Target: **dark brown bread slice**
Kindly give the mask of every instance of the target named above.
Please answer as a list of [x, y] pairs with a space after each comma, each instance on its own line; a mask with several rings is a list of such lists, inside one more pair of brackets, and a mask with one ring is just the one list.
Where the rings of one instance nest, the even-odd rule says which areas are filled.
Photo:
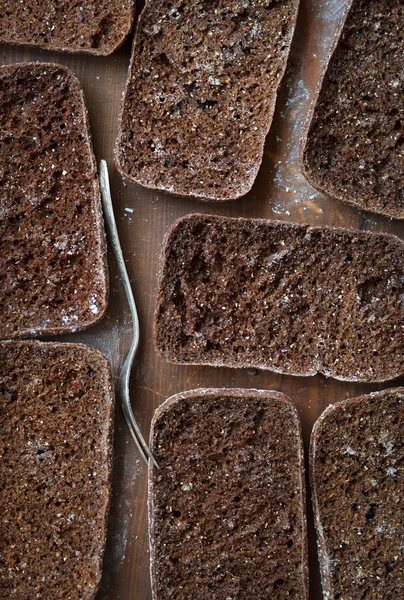
[[160, 468], [149, 470], [149, 524], [153, 600], [218, 599], [257, 600], [270, 598], [276, 600], [291, 598], [308, 599], [304, 464], [300, 424], [296, 409], [287, 397], [277, 392], [233, 389], [192, 390], [169, 398], [156, 412], [152, 423], [151, 448]]
[[99, 352], [81, 345], [10, 341], [0, 343], [0, 459], [0, 596], [2, 600], [35, 598], [83, 600], [93, 599], [100, 580], [110, 497], [114, 404], [108, 362]]
[[249, 3], [233, 0], [224, 3], [210, 0], [179, 0], [175, 2], [148, 0], [139, 21], [134, 44], [129, 76], [123, 103], [115, 152], [116, 164], [123, 176], [146, 187], [160, 189], [180, 195], [189, 195], [212, 200], [229, 200], [244, 195], [251, 188], [261, 163], [265, 138], [270, 126], [275, 106], [277, 89], [284, 72], [297, 14], [298, 0], [253, 0]]
[[310, 183], [317, 188], [337, 198], [364, 209], [400, 219], [404, 218], [404, 98], [403, 80], [404, 58], [404, 4], [395, 0], [353, 0], [341, 36], [328, 66], [314, 111], [303, 156], [303, 168]]
[[0, 42], [11, 44], [27, 45], [56, 51], [88, 53], [98, 55], [108, 55], [115, 51], [124, 42], [132, 27], [135, 10], [135, 0], [82, 0], [78, 2], [70, 0], [45, 0], [41, 2], [37, 0], [3, 0], [1, 4], [0, 19]]
[[328, 600], [356, 599], [383, 600], [404, 598], [404, 505], [403, 501], [404, 477], [404, 388], [398, 388], [358, 397], [331, 406], [321, 415], [313, 430], [311, 442], [311, 472], [312, 488], [324, 598]]
[[69, 70], [59, 65], [27, 63], [0, 68], [0, 315], [0, 338], [62, 333], [87, 327], [101, 319], [106, 310], [108, 285], [104, 235], [97, 174], [83, 92], [79, 82]]
[[403, 340], [404, 312], [401, 305], [404, 285], [404, 244], [395, 236], [357, 231], [300, 225], [283, 222], [196, 215], [189, 215], [176, 222], [164, 244], [155, 326], [155, 339], [158, 352], [168, 361], [183, 364], [207, 364], [215, 366], [253, 367], [297, 375], [313, 375], [318, 372], [340, 379], [361, 381], [382, 381], [397, 377], [404, 371]]

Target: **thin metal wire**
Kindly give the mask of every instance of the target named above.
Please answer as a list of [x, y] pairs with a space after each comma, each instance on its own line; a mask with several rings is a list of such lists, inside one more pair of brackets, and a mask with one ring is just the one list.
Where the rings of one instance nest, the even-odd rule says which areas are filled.
[[105, 160], [101, 160], [99, 169], [100, 173], [100, 186], [104, 215], [110, 240], [122, 279], [123, 284], [130, 309], [133, 326], [133, 336], [131, 346], [129, 352], [119, 375], [117, 388], [126, 422], [128, 426], [140, 455], [148, 466], [150, 459], [157, 468], [158, 466], [150, 450], [143, 437], [134, 417], [131, 405], [129, 391], [129, 384], [131, 369], [139, 344], [139, 321], [135, 302], [129, 278], [127, 272], [120, 243], [114, 215], [109, 182], [108, 168]]

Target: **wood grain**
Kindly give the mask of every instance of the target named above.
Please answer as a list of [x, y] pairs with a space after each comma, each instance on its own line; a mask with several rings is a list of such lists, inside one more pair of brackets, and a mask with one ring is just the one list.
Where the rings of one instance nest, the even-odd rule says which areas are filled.
[[[166, 398], [175, 393], [199, 387], [234, 387], [275, 389], [283, 392], [293, 400], [301, 415], [306, 452], [313, 422], [329, 404], [355, 395], [399, 385], [400, 379], [388, 384], [358, 384], [335, 381], [321, 376], [302, 378], [249, 370], [203, 367], [183, 367], [166, 364], [154, 351], [152, 335], [160, 244], [166, 231], [176, 218], [191, 212], [279, 219], [304, 223], [342, 226], [404, 235], [403, 223], [360, 211], [318, 193], [303, 180], [297, 160], [302, 128], [335, 32], [342, 21], [347, 4], [346, 0], [330, 0], [320, 3], [315, 0], [302, 0], [287, 72], [280, 89], [274, 122], [266, 143], [263, 162], [256, 182], [250, 193], [240, 200], [217, 204], [183, 199], [124, 183], [113, 165], [112, 157], [121, 98], [129, 64], [131, 45], [130, 40], [116, 53], [108, 58], [61, 54], [16, 47], [0, 46], [1, 65], [32, 60], [61, 63], [71, 68], [83, 84], [88, 105], [96, 158], [108, 160], [115, 212], [123, 250], [138, 307], [141, 327], [141, 345], [131, 382], [132, 406], [143, 432], [147, 437], [153, 411]], [[113, 493], [102, 584], [96, 600], [150, 600], [149, 565], [147, 530], [147, 508], [146, 467], [140, 462], [118, 407], [116, 421]], [[130, 341], [131, 321], [115, 265], [110, 259], [110, 302], [107, 317], [90, 331], [63, 337], [69, 341], [81, 341], [99, 348], [110, 359], [116, 376]], [[308, 496], [310, 563], [310, 599], [315, 600], [322, 598], [318, 569], [311, 507]]]

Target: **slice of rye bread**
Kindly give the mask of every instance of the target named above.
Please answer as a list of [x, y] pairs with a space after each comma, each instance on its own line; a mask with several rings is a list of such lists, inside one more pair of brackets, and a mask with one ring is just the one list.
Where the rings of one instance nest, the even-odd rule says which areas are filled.
[[157, 409], [152, 422], [151, 447], [160, 469], [149, 468], [149, 524], [153, 600], [177, 599], [235, 598], [242, 600], [308, 598], [304, 460], [299, 417], [291, 401], [280, 392], [231, 389], [199, 389], [173, 396]]
[[0, 16], [0, 42], [11, 44], [33, 46], [45, 49], [64, 52], [76, 52], [98, 55], [109, 55], [122, 45], [132, 28], [135, 11], [135, 0], [83, 0], [79, 2], [54, 0], [45, 0], [41, 2], [37, 0], [2, 0]]
[[296, 375], [313, 375], [319, 372], [342, 380], [363, 381], [382, 381], [397, 377], [404, 371], [403, 340], [404, 312], [401, 305], [404, 285], [404, 243], [394, 236], [351, 230], [309, 226], [283, 222], [221, 217], [195, 214], [184, 217], [175, 223], [163, 246], [158, 303], [155, 318], [155, 341], [159, 354], [170, 362], [182, 364], [206, 364], [214, 366], [252, 367]]
[[128, 80], [122, 106], [115, 156], [117, 168], [125, 178], [150, 188], [160, 189], [176, 194], [220, 201], [234, 199], [247, 193], [253, 184], [262, 160], [264, 141], [270, 127], [275, 106], [277, 89], [284, 73], [297, 15], [298, 0], [253, 0], [249, 3], [233, 0], [224, 3], [205, 0], [179, 0], [175, 2], [148, 0], [138, 23]]
[[108, 282], [103, 224], [97, 174], [83, 92], [79, 82], [69, 70], [59, 65], [27, 63], [0, 68], [0, 315], [0, 337], [4, 338], [63, 333], [87, 327], [103, 318], [107, 305]]
[[328, 600], [355, 598], [368, 598], [373, 600], [398, 599], [404, 597], [404, 505], [403, 501], [404, 477], [404, 388], [397, 388], [347, 400], [329, 407], [320, 417], [314, 427], [311, 440], [310, 470], [324, 598]]
[[404, 4], [395, 0], [354, 0], [348, 13], [342, 33], [328, 66], [314, 111], [302, 159], [303, 169], [308, 180], [316, 188], [334, 197], [364, 209], [399, 219], [404, 218], [404, 108], [403, 69], [404, 37], [403, 33]]
[[0, 598], [6, 600], [13, 598], [89, 599], [94, 597], [100, 580], [110, 498], [114, 403], [108, 362], [98, 351], [76, 344], [0, 341], [0, 441], [1, 466], [0, 471]]

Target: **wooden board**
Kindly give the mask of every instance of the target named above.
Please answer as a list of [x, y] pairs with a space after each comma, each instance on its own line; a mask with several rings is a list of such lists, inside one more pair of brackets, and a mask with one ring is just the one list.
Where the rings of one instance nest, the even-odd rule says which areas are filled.
[[[403, 223], [360, 211], [337, 201], [330, 200], [305, 183], [298, 164], [298, 147], [302, 130], [321, 70], [328, 56], [333, 38], [344, 17], [348, 0], [302, 0], [287, 72], [280, 90], [273, 126], [267, 140], [263, 163], [252, 191], [241, 200], [217, 204], [179, 198], [124, 183], [113, 165], [112, 154], [116, 135], [118, 114], [129, 62], [131, 41], [112, 56], [105, 58], [55, 53], [0, 45], [0, 62], [4, 64], [33, 60], [61, 63], [71, 68], [82, 82], [87, 100], [97, 161], [104, 157], [109, 164], [114, 205], [123, 249], [140, 316], [141, 344], [131, 382], [131, 395], [134, 411], [142, 430], [147, 438], [153, 411], [165, 398], [177, 392], [198, 387], [234, 387], [274, 389], [284, 392], [293, 400], [301, 415], [306, 451], [313, 422], [328, 405], [342, 399], [388, 387], [381, 384], [370, 385], [340, 382], [320, 376], [302, 378], [249, 370], [203, 367], [185, 367], [168, 365], [154, 353], [152, 329], [160, 245], [164, 234], [175, 219], [191, 212], [278, 219], [313, 224], [322, 224], [388, 232], [404, 236]], [[113, 494], [102, 585], [96, 600], [151, 600], [147, 530], [147, 469], [140, 461], [125, 425], [121, 411], [117, 406]], [[86, 332], [63, 337], [69, 341], [80, 341], [97, 347], [109, 357], [116, 375], [130, 343], [131, 323], [123, 291], [114, 262], [110, 259], [111, 296], [108, 313], [103, 322]], [[317, 600], [322, 598], [317, 561], [311, 506], [308, 498], [310, 561], [310, 599]], [[397, 379], [389, 387], [400, 385]]]

